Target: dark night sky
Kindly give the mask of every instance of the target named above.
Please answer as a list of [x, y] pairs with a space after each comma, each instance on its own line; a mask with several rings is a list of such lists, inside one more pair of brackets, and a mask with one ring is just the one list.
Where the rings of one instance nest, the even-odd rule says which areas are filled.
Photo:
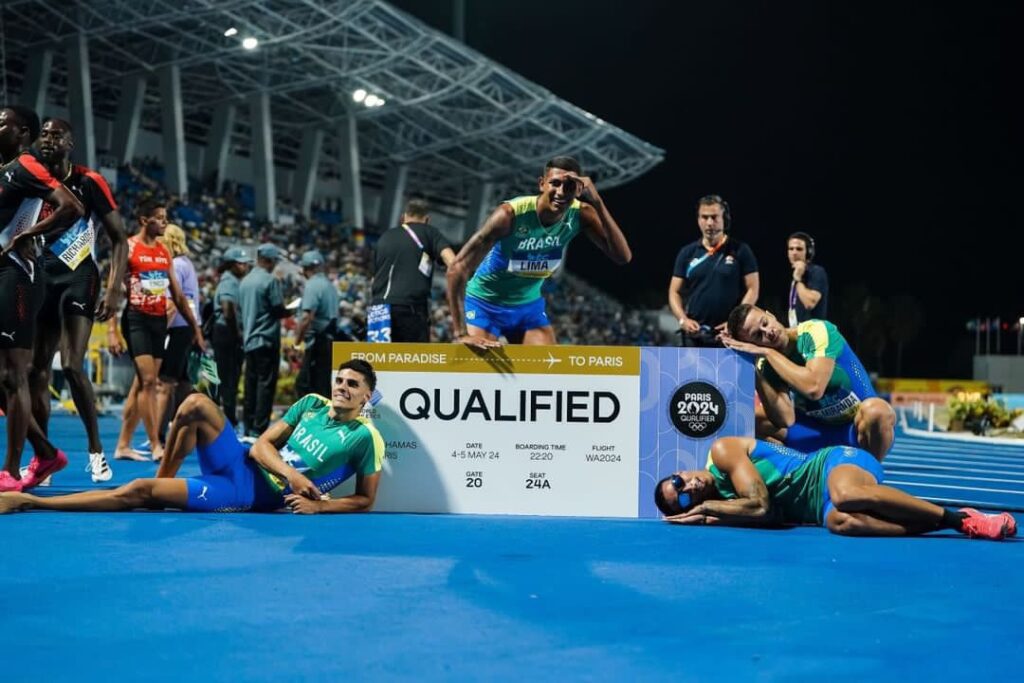
[[[629, 185], [602, 193], [633, 246], [635, 258], [622, 272], [586, 243], [570, 248], [569, 268], [625, 300], [664, 300], [676, 250], [697, 237], [693, 200], [706, 193], [720, 193], [731, 202], [734, 235], [751, 244], [760, 263], [763, 303], [779, 302], [788, 290], [789, 268], [783, 251], [787, 234], [802, 229], [816, 237], [819, 261], [831, 275], [833, 319], [842, 296], [860, 282], [885, 302], [904, 292], [922, 301], [926, 327], [904, 357], [903, 376], [969, 376], [973, 338], [964, 331], [966, 319], [979, 315], [1024, 316], [1020, 271], [1024, 264], [1020, 238], [1024, 108], [1020, 102], [1024, 4], [1012, 2], [918, 3], [747, 2], [467, 0], [467, 41], [472, 47], [579, 106], [666, 150], [665, 162]], [[437, 28], [450, 29], [451, 3], [405, 0], [394, 3]], [[882, 374], [895, 370], [892, 348], [882, 360]], [[1015, 344], [1016, 335], [1008, 332], [1003, 345]]]

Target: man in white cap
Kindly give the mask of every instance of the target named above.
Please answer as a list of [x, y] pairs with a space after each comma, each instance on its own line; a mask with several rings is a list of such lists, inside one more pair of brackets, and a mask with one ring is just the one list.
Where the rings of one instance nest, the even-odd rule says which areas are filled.
[[227, 419], [233, 427], [237, 426], [237, 389], [242, 370], [243, 354], [239, 351], [242, 347], [242, 324], [239, 306], [239, 291], [240, 281], [249, 271], [253, 262], [252, 256], [243, 247], [230, 247], [224, 252], [220, 267], [221, 274], [213, 299], [213, 346], [220, 384], [219, 399]]
[[281, 333], [281, 319], [291, 314], [284, 306], [281, 282], [271, 274], [281, 257], [281, 251], [274, 244], [264, 243], [257, 247], [257, 264], [239, 285], [239, 305], [242, 317], [242, 339], [245, 356], [245, 381], [243, 415], [246, 435], [255, 438], [264, 432], [269, 425], [279, 372]]
[[305, 345], [302, 365], [296, 381], [297, 396], [313, 393], [329, 397], [332, 377], [332, 344], [337, 324], [339, 301], [337, 289], [322, 271], [324, 259], [320, 252], [314, 249], [303, 253], [300, 262], [306, 281], [300, 306], [301, 314], [296, 331], [296, 338]]

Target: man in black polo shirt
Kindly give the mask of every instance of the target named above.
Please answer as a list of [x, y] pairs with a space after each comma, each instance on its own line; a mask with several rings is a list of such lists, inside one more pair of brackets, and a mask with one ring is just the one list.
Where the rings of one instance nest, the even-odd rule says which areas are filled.
[[795, 232], [787, 239], [787, 254], [792, 270], [792, 281], [790, 287], [788, 302], [788, 327], [796, 327], [799, 323], [812, 319], [827, 319], [828, 278], [824, 268], [814, 263], [815, 245], [813, 238], [805, 232]]
[[372, 304], [368, 311], [367, 342], [429, 342], [429, 299], [434, 263], [442, 261], [447, 268], [456, 257], [451, 245], [439, 230], [429, 224], [429, 207], [425, 200], [414, 199], [407, 202], [400, 226], [390, 229], [381, 236], [376, 245], [372, 289]]
[[727, 321], [730, 311], [740, 303], [756, 303], [759, 291], [759, 274], [756, 260], [749, 246], [729, 236], [730, 216], [728, 203], [718, 195], [708, 195], [698, 200], [697, 217], [702, 238], [683, 247], [678, 254], [669, 288], [669, 305], [679, 324], [683, 346], [694, 347], [722, 346], [718, 338]]

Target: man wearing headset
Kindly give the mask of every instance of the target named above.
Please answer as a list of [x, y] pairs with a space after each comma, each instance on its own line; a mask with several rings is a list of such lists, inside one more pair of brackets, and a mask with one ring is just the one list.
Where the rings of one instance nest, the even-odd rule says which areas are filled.
[[687, 347], [722, 346], [719, 337], [725, 327], [730, 311], [739, 304], [755, 304], [759, 293], [759, 278], [757, 262], [750, 247], [728, 235], [731, 220], [728, 203], [719, 195], [707, 195], [698, 201], [697, 218], [701, 239], [684, 246], [677, 255], [668, 293], [669, 305], [679, 324], [682, 337], [681, 345]]
[[811, 319], [827, 319], [828, 278], [824, 268], [814, 263], [815, 251], [815, 243], [812, 237], [804, 232], [793, 232], [787, 240], [787, 254], [792, 270], [792, 279], [788, 299], [788, 322], [790, 327]]

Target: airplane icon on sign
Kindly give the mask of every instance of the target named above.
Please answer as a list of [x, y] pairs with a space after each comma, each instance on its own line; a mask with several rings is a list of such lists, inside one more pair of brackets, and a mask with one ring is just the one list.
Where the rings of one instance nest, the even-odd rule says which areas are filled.
[[549, 351], [547, 360], [549, 365], [549, 369], [552, 368], [555, 363], [561, 363], [563, 359], [555, 358], [551, 352]]

